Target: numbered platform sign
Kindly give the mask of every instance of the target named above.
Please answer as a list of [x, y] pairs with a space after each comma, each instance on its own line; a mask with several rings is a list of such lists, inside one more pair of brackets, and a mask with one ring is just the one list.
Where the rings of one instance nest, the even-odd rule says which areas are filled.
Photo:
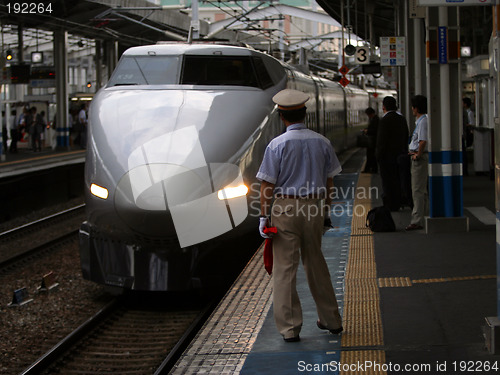
[[357, 64], [369, 64], [370, 62], [370, 55], [369, 48], [365, 46], [360, 46], [362, 47], [357, 46], [359, 47], [356, 47], [355, 59]]

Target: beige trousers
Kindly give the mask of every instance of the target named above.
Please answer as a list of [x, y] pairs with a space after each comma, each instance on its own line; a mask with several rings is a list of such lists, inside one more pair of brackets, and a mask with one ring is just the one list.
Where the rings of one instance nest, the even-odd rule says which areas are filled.
[[424, 153], [420, 159], [411, 161], [411, 177], [412, 195], [414, 207], [413, 207], [411, 219], [411, 224], [415, 224], [424, 226], [424, 219], [428, 214], [429, 209], [428, 196], [428, 154]]
[[336, 329], [341, 327], [342, 321], [338, 310], [338, 306], [327, 265], [321, 250], [321, 242], [323, 226], [323, 211], [320, 199], [296, 199], [278, 198], [274, 203], [272, 211], [272, 225], [277, 227], [277, 233], [273, 240], [273, 290], [274, 318], [278, 330], [284, 338], [291, 338], [299, 335], [303, 322], [301, 305], [296, 288], [296, 274], [301, 257], [309, 287], [315, 303], [320, 323], [330, 329]]

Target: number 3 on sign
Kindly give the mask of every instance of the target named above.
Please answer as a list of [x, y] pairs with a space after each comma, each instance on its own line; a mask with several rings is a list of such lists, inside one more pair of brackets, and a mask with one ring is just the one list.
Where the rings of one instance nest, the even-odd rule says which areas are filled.
[[360, 46], [362, 47], [356, 47], [356, 51], [355, 55], [356, 63], [361, 64], [366, 64], [370, 63], [370, 59], [369, 48], [365, 46]]

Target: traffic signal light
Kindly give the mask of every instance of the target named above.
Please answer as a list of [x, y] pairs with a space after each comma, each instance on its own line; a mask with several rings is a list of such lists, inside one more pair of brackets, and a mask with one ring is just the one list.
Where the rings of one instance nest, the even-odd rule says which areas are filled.
[[11, 61], [13, 59], [13, 55], [12, 50], [10, 50], [10, 49], [6, 51], [6, 59], [7, 61]]

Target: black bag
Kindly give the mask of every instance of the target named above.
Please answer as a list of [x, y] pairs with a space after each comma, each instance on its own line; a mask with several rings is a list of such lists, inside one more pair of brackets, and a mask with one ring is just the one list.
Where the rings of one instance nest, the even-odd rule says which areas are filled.
[[368, 212], [366, 220], [366, 226], [370, 228], [374, 232], [391, 232], [395, 231], [395, 224], [390, 211], [387, 207], [383, 206], [379, 206], [372, 209]]
[[370, 143], [369, 137], [366, 134], [362, 133], [357, 135], [357, 147], [365, 148], [369, 147]]

